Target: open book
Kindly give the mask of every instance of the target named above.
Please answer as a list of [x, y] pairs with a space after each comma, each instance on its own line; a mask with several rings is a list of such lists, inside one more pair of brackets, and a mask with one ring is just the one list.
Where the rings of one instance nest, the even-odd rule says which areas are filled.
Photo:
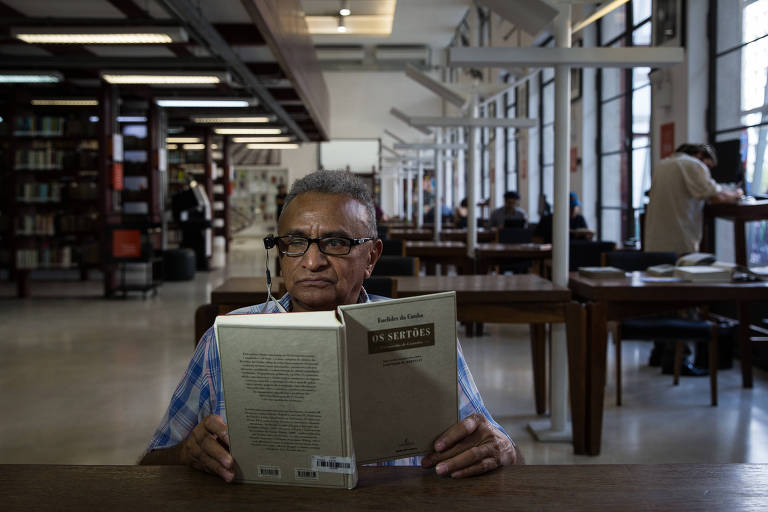
[[435, 438], [458, 420], [458, 403], [455, 291], [373, 303], [347, 305], [328, 312], [227, 315], [217, 317], [214, 325], [221, 364], [231, 450], [237, 481], [329, 487], [355, 487], [357, 479], [356, 464], [403, 458], [430, 452]]

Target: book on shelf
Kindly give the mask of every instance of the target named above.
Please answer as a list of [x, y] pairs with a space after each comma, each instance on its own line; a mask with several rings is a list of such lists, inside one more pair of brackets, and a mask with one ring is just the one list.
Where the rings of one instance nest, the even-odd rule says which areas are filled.
[[625, 277], [625, 271], [616, 267], [608, 266], [590, 266], [586, 267], [579, 267], [578, 271], [581, 276], [591, 278], [621, 278]]
[[221, 366], [231, 452], [235, 462], [236, 481], [309, 486], [354, 488], [357, 480], [357, 464], [404, 458], [429, 453], [435, 438], [458, 420], [456, 321], [455, 291], [372, 303], [341, 306], [335, 311], [297, 313], [229, 315], [217, 317], [214, 326]]
[[731, 280], [732, 270], [727, 268], [722, 268], [712, 265], [693, 265], [689, 266], [677, 267], [675, 270], [675, 276], [686, 281], [701, 282], [727, 282]]

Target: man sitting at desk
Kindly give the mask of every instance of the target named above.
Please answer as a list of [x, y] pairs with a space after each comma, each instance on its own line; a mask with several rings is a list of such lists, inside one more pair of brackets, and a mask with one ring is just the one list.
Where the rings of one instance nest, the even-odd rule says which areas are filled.
[[[377, 237], [374, 205], [366, 188], [351, 173], [335, 171], [317, 171], [295, 182], [286, 200], [278, 225], [278, 247], [282, 272], [287, 292], [280, 300], [239, 309], [234, 313], [278, 313], [282, 307], [289, 312], [333, 310], [339, 305], [375, 301], [383, 298], [368, 295], [362, 286], [363, 280], [369, 277], [382, 251], [382, 243]], [[233, 460], [227, 450], [228, 440], [225, 405], [223, 400], [220, 366], [212, 327], [203, 336], [141, 463], [146, 464], [185, 464], [220, 476], [227, 481], [234, 479]], [[418, 457], [396, 461], [400, 465], [436, 466], [436, 473], [457, 478], [483, 473], [505, 465], [524, 462], [515, 445], [486, 409], [463, 357], [461, 349], [457, 343], [460, 421], [437, 437], [433, 452], [422, 458]]]
[[520, 198], [519, 194], [514, 191], [509, 191], [504, 194], [504, 206], [498, 208], [492, 212], [489, 222], [489, 227], [493, 228], [516, 227], [526, 227], [527, 223], [527, 216], [524, 210], [517, 206]]

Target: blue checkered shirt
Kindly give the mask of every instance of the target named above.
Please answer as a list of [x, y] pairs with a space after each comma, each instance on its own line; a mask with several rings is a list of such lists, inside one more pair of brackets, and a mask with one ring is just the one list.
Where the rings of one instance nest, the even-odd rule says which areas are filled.
[[[205, 417], [211, 414], [217, 414], [226, 421], [226, 412], [222, 388], [220, 361], [218, 355], [213, 328], [208, 328], [198, 344], [186, 371], [172, 396], [170, 404], [146, 451], [171, 447], [184, 440], [198, 423]], [[463, 355], [461, 347], [457, 340], [458, 355], [457, 359], [459, 402], [459, 416], [464, 418], [474, 413], [481, 413], [497, 428], [509, 437], [499, 424], [494, 420], [484, 404]], [[241, 308], [230, 313], [235, 314], [275, 313], [280, 312], [273, 301], [257, 305]], [[412, 457], [378, 464], [383, 465], [416, 466], [420, 465], [421, 457]], [[373, 295], [368, 295], [363, 288], [357, 303], [375, 302], [389, 299]], [[279, 301], [288, 312], [292, 310], [291, 297], [287, 292]]]

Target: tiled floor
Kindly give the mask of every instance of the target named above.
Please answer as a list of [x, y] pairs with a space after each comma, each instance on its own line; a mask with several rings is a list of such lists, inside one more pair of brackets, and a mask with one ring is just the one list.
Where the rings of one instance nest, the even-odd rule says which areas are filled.
[[[185, 367], [193, 347], [193, 314], [196, 306], [208, 300], [210, 291], [229, 275], [263, 275], [264, 253], [258, 238], [245, 238], [234, 243], [227, 268], [197, 274], [194, 281], [164, 283], [156, 297], [103, 300], [98, 282], [33, 283], [31, 300], [15, 300], [10, 283], [0, 283], [0, 377], [2, 421], [0, 425], [0, 463], [129, 464], [137, 461], [167, 405], [169, 397]], [[754, 389], [741, 389], [738, 366], [720, 373], [720, 406], [709, 407], [708, 378], [683, 378], [680, 387], [672, 387], [672, 379], [645, 365], [651, 344], [624, 342], [624, 406], [616, 408], [611, 346], [610, 350], [602, 454], [598, 457], [574, 456], [571, 444], [535, 442], [525, 426], [535, 419], [528, 335], [526, 326], [488, 325], [484, 336], [462, 340], [464, 352], [488, 407], [519, 444], [530, 464], [606, 463], [729, 462], [768, 462], [768, 379], [765, 372], [757, 370]]]

